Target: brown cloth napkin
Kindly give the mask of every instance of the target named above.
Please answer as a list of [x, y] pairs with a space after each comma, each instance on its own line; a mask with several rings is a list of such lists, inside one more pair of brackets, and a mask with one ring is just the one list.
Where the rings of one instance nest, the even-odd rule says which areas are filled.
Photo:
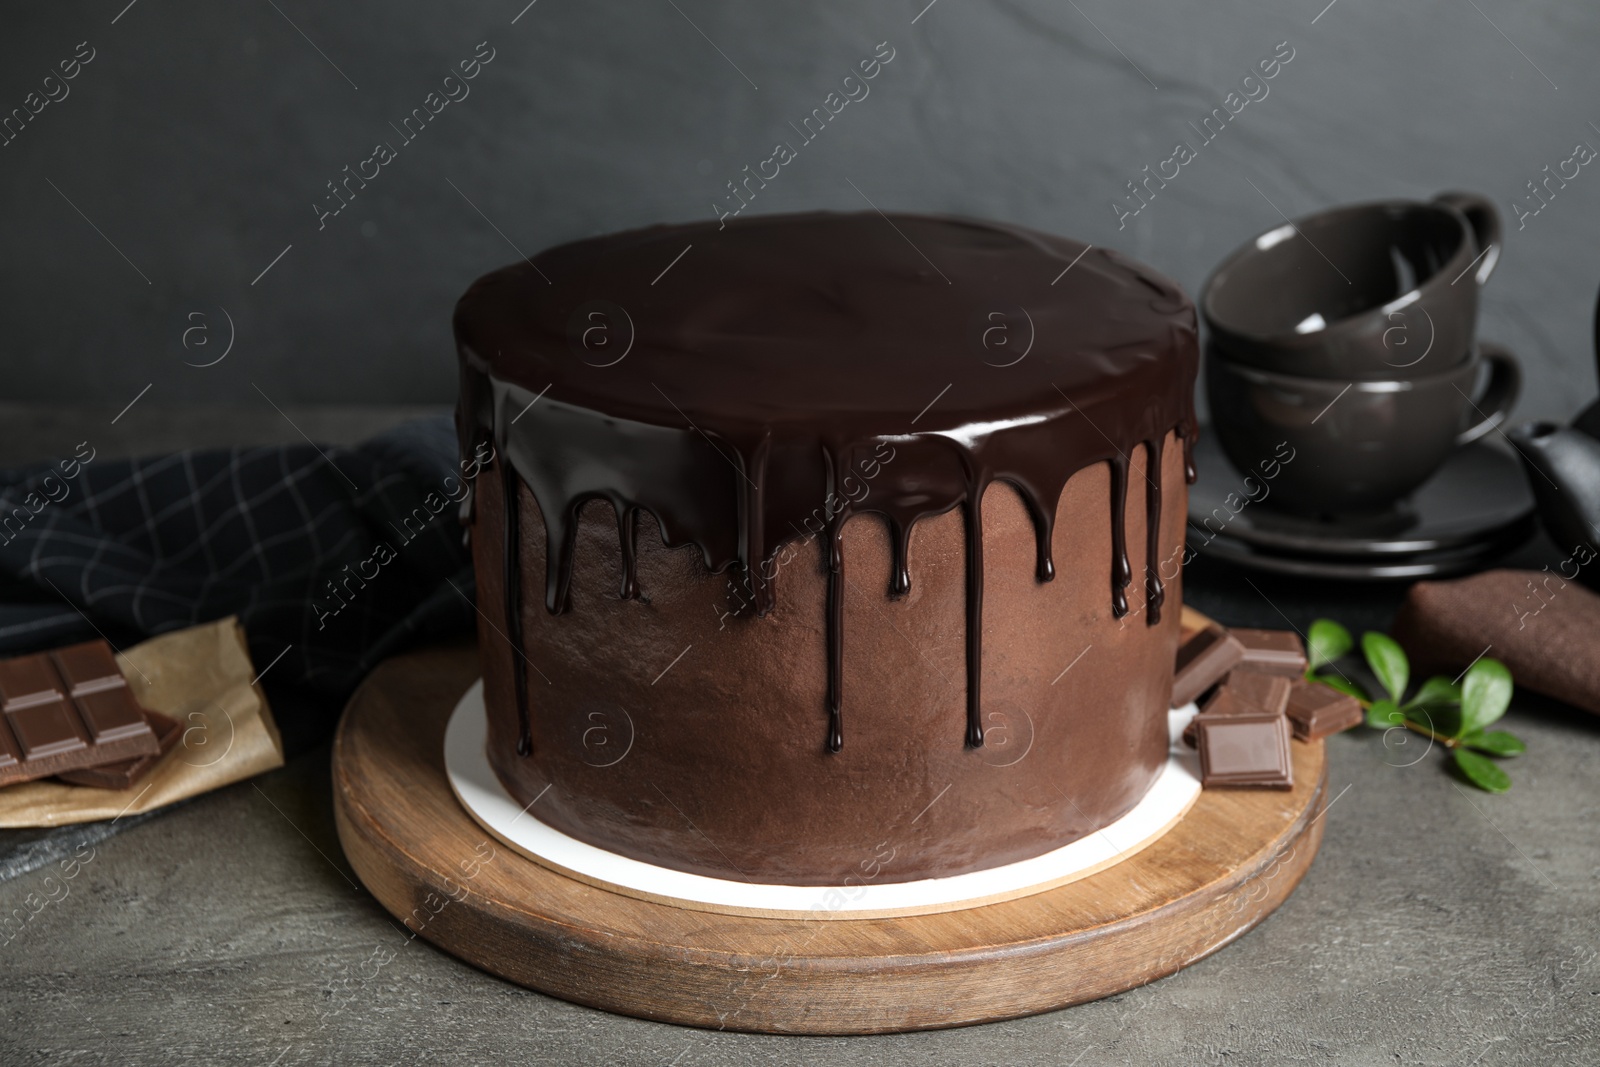
[[1517, 685], [1600, 715], [1600, 596], [1554, 571], [1493, 570], [1453, 581], [1419, 582], [1410, 589], [1391, 633], [1406, 651], [1419, 672], [1436, 671], [1454, 676], [1482, 654], [1501, 660], [1510, 670]]

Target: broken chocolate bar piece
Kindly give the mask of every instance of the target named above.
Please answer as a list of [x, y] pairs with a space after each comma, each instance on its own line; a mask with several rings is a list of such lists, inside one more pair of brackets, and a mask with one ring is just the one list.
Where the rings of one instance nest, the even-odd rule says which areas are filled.
[[1199, 750], [1203, 787], [1232, 786], [1249, 786], [1287, 789], [1293, 786], [1289, 723], [1285, 715], [1262, 712], [1253, 712], [1238, 715], [1206, 716], [1197, 719], [1197, 746]]
[[156, 735], [159, 746], [158, 754], [90, 767], [61, 772], [56, 778], [69, 784], [108, 789], [128, 789], [139, 781], [170, 751], [176, 746], [184, 732], [181, 722], [158, 712], [144, 710], [145, 718]]
[[1293, 684], [1289, 678], [1279, 675], [1264, 673], [1240, 667], [1230, 672], [1213, 695], [1200, 706], [1204, 714], [1237, 714], [1252, 710], [1282, 714], [1289, 700]]
[[108, 645], [100, 640], [55, 651], [0, 660], [0, 785], [26, 781], [80, 768], [157, 754], [159, 742], [130, 693]]
[[1181, 707], [1197, 699], [1220, 680], [1242, 660], [1245, 648], [1227, 632], [1215, 627], [1209, 627], [1192, 635], [1180, 645], [1177, 655], [1171, 707]]
[[1244, 647], [1241, 665], [1255, 671], [1292, 677], [1301, 677], [1307, 666], [1307, 660], [1298, 635], [1290, 631], [1281, 631], [1238, 628], [1231, 631], [1232, 636]]
[[1288, 701], [1287, 712], [1295, 738], [1303, 740], [1313, 740], [1352, 728], [1366, 720], [1360, 704], [1355, 698], [1325, 685], [1299, 681], [1293, 687]]

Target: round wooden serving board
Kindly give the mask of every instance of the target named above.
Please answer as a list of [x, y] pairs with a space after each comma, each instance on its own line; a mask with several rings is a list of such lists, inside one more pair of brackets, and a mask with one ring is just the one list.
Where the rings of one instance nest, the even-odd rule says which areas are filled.
[[852, 1034], [939, 1028], [1012, 1018], [1100, 998], [1158, 979], [1215, 951], [1250, 930], [1285, 900], [1308, 868], [1321, 841], [1327, 777], [1323, 744], [1294, 742], [1294, 790], [1208, 790], [1165, 836], [1120, 863], [1078, 881], [1020, 898], [939, 914], [848, 920], [779, 919], [705, 912], [641, 899], [581, 882], [517, 854], [489, 836], [461, 807], [444, 776], [443, 729], [459, 698], [479, 675], [476, 648], [457, 646], [415, 652], [386, 662], [368, 678], [345, 711], [332, 756], [338, 834], [352, 866], [374, 896], [413, 931], [447, 951], [512, 982], [583, 1004], [643, 1018], [711, 1028], [777, 1033]]

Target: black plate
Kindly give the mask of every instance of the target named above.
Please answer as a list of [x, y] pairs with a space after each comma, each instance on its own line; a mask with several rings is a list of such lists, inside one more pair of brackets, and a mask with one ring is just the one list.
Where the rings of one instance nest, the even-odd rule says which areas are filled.
[[[1373, 568], [1385, 562], [1394, 563], [1427, 553], [1500, 551], [1525, 539], [1534, 530], [1534, 500], [1518, 459], [1495, 445], [1479, 441], [1459, 449], [1425, 485], [1386, 514], [1356, 518], [1322, 519], [1297, 516], [1272, 507], [1270, 481], [1258, 474], [1249, 487], [1210, 434], [1203, 430], [1194, 455], [1200, 478], [1189, 490], [1189, 541], [1198, 547], [1210, 537], [1232, 541], [1235, 546], [1295, 560], [1354, 558]], [[1236, 506], [1248, 498], [1247, 487], [1256, 499]]]
[[1422, 578], [1461, 575], [1485, 569], [1521, 543], [1526, 536], [1518, 531], [1500, 541], [1404, 556], [1377, 556], [1337, 558], [1280, 555], [1220, 534], [1202, 545], [1191, 527], [1189, 544], [1200, 556], [1223, 561], [1247, 569], [1292, 576], [1350, 581], [1409, 581]]

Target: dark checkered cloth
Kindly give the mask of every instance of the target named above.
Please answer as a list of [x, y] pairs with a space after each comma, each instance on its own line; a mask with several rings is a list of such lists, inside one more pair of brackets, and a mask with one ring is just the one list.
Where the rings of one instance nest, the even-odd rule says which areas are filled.
[[463, 492], [455, 435], [447, 416], [411, 422], [352, 448], [297, 445], [186, 452], [143, 459], [59, 463], [0, 473], [0, 655], [104, 636], [119, 648], [146, 637], [231, 615], [239, 616], [286, 737], [301, 747], [332, 728], [343, 701], [376, 662], [417, 641], [473, 632], [473, 580], [454, 501]]

